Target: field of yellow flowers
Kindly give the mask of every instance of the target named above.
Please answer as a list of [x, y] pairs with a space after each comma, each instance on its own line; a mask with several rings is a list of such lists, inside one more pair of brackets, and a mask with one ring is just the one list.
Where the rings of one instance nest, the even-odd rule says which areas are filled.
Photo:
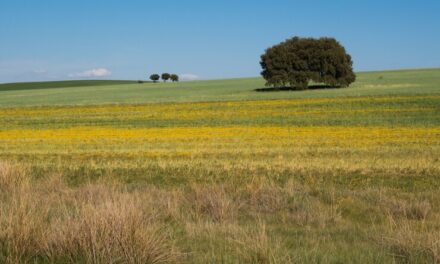
[[0, 263], [47, 263], [70, 262], [102, 263], [117, 259], [122, 263], [160, 263], [177, 262], [200, 263], [325, 263], [330, 262], [351, 263], [440, 262], [440, 101], [440, 95], [419, 95], [373, 96], [192, 103], [172, 103], [82, 106], [56, 106], [0, 108], [0, 229]]

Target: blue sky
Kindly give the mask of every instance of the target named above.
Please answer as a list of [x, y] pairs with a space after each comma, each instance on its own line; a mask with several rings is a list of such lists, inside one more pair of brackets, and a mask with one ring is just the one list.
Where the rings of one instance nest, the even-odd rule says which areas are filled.
[[267, 1], [229, 0], [214, 1], [190, 0], [145, 1], [137, 0], [72, 0], [68, 1], [52, 0], [0, 0], [0, 82], [95, 78], [120, 79], [145, 79], [150, 73], [167, 71], [182, 74], [189, 79], [197, 78], [206, 79], [256, 76], [260, 73], [259, 58], [266, 48], [293, 36], [315, 37], [330, 36], [337, 38], [353, 57], [355, 71], [429, 67], [440, 67], [440, 0], [337, 1], [318, 0], [312, 1], [276, 0]]

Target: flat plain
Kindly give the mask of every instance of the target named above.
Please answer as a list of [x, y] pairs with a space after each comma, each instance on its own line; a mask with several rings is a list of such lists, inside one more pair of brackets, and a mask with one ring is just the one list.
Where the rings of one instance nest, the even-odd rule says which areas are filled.
[[260, 92], [254, 91], [265, 86], [261, 78], [171, 83], [89, 83], [28, 84], [0, 85], [0, 262], [19, 263], [116, 263], [414, 263], [440, 263], [440, 69], [358, 73], [356, 82], [350, 88]]

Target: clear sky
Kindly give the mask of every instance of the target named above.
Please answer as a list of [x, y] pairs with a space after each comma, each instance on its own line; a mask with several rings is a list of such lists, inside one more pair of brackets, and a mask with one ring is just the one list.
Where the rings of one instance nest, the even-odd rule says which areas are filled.
[[280, 0], [221, 0], [216, 1], [202, 0], [169, 0], [165, 1], [129, 0], [0, 0], [0, 82], [95, 78], [118, 79], [145, 79], [152, 73], [171, 72], [183, 75], [187, 79], [199, 78], [204, 79], [258, 76], [260, 71], [259, 58], [266, 48], [293, 36], [315, 37], [330, 36], [337, 38], [353, 57], [355, 71], [429, 67], [440, 67], [440, 0], [382, 0], [358, 1], [318, 0], [312, 1]]

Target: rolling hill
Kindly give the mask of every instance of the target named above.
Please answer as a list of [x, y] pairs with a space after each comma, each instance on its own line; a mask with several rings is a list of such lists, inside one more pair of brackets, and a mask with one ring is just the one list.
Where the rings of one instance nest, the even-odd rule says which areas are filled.
[[260, 78], [253, 78], [172, 83], [149, 83], [139, 84], [134, 81], [74, 81], [39, 83], [0, 84], [0, 107], [55, 105], [87, 105], [110, 104], [134, 104], [168, 102], [199, 102], [222, 101], [284, 99], [317, 98], [346, 96], [364, 96], [409, 94], [425, 94], [440, 93], [439, 85], [440, 81], [440, 69], [422, 69], [420, 70], [409, 70], [374, 72], [361, 72], [357, 74], [357, 80], [350, 88], [298, 91], [258, 92], [254, 90], [264, 87], [264, 80]]

